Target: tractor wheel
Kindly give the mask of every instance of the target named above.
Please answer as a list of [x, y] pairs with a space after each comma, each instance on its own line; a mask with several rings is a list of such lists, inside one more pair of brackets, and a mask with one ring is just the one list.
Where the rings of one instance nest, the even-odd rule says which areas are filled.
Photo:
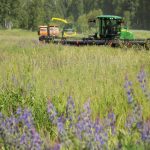
[[39, 42], [41, 43], [45, 43], [45, 40], [43, 36], [42, 36], [40, 37], [39, 38]]
[[38, 41], [42, 44], [45, 44], [45, 40], [40, 40]]
[[146, 50], [150, 50], [150, 39], [147, 39], [146, 44], [145, 46]]
[[40, 45], [41, 44], [45, 44], [46, 42], [44, 39], [43, 40], [39, 40]]

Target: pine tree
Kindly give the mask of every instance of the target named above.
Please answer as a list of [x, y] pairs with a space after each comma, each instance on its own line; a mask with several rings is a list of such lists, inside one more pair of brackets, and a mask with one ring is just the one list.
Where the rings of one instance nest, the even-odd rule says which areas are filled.
[[103, 14], [117, 15], [125, 17], [125, 18], [130, 25], [135, 28], [142, 29], [150, 29], [150, 12], [150, 6], [150, 1], [148, 0], [37, 0], [0, 0], [0, 27], [7, 28], [12, 28], [10, 27], [35, 30], [39, 24], [47, 24], [49, 23], [51, 18], [53, 17], [57, 17], [74, 20], [75, 22], [79, 19], [80, 21], [82, 17], [84, 18], [92, 11], [101, 9], [103, 12]]
[[43, 23], [44, 21], [44, 15], [43, 4], [42, 0], [38, 0], [38, 3], [37, 0], [31, 0], [33, 1], [29, 1], [28, 12], [29, 16], [28, 14], [28, 29], [32, 30], [36, 30], [38, 26], [39, 25]]

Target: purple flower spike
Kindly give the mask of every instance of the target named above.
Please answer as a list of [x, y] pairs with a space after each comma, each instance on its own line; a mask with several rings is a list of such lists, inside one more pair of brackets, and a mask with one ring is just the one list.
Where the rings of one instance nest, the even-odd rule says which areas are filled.
[[35, 128], [32, 128], [30, 132], [31, 134], [32, 139], [34, 146], [36, 149], [36, 150], [40, 150], [41, 148], [42, 142], [38, 133], [36, 132]]
[[55, 108], [51, 102], [49, 100], [48, 104], [47, 113], [48, 111], [50, 121], [54, 124], [56, 125], [57, 123], [57, 113]]
[[42, 147], [42, 142], [38, 133], [37, 133], [33, 124], [33, 120], [31, 112], [27, 109], [23, 110], [20, 108], [18, 108], [17, 112], [11, 116], [9, 117], [0, 117], [0, 130], [1, 132], [0, 137], [3, 138], [4, 145], [5, 145], [10, 149], [33, 149], [40, 150]]
[[26, 134], [25, 133], [21, 136], [20, 143], [21, 145], [26, 143]]
[[93, 146], [93, 145], [92, 141], [94, 140], [93, 127], [94, 125], [90, 117], [91, 117], [90, 114], [91, 114], [90, 105], [90, 100], [88, 100], [84, 105], [84, 110], [78, 117], [78, 123], [77, 121], [75, 128], [76, 126], [76, 134], [77, 138], [78, 138], [83, 141], [86, 142], [87, 145], [86, 145], [90, 150]]
[[64, 126], [62, 117], [59, 117], [57, 122], [57, 126], [59, 134], [63, 134], [64, 132]]
[[27, 109], [26, 108], [23, 112], [20, 107], [17, 111], [17, 113], [19, 116], [19, 120], [20, 122], [24, 122], [24, 123], [28, 128], [29, 130], [32, 126], [33, 128], [33, 120], [31, 112]]
[[134, 116], [133, 115], [129, 115], [127, 118], [125, 126], [128, 130], [130, 132], [132, 129], [133, 125], [136, 121]]
[[75, 115], [76, 111], [75, 108], [75, 104], [71, 96], [69, 96], [68, 99], [66, 109], [66, 115], [67, 119], [70, 121], [70, 127], [72, 127], [73, 123], [75, 120]]
[[112, 134], [115, 134], [115, 130], [116, 118], [115, 114], [112, 112], [111, 111], [108, 115], [109, 125], [111, 128]]
[[90, 104], [90, 98], [84, 105], [84, 110], [87, 116], [90, 117], [91, 113]]
[[140, 84], [142, 90], [145, 96], [150, 100], [150, 92], [148, 91], [147, 80], [147, 76], [145, 70], [144, 72], [144, 68], [142, 68], [139, 73], [138, 72], [137, 78]]
[[53, 150], [60, 150], [61, 146], [59, 143], [56, 143], [52, 149]]
[[22, 110], [20, 106], [17, 110], [16, 114], [19, 115], [22, 113]]
[[107, 134], [104, 127], [100, 122], [99, 118], [97, 118], [94, 124], [94, 132], [95, 130], [94, 135], [94, 140], [97, 144], [96, 145], [96, 149], [103, 149], [104, 148], [106, 143], [107, 143]]
[[133, 107], [133, 114], [136, 121], [136, 123], [142, 121], [143, 112], [142, 107], [142, 106], [138, 104], [134, 104]]
[[148, 121], [144, 122], [143, 127], [141, 131], [141, 139], [146, 143], [150, 144], [150, 120], [146, 120]]
[[132, 103], [134, 99], [133, 97], [133, 93], [132, 82], [128, 80], [128, 78], [126, 75], [125, 79], [125, 83], [124, 87], [126, 91], [126, 94], [128, 99], [128, 103]]

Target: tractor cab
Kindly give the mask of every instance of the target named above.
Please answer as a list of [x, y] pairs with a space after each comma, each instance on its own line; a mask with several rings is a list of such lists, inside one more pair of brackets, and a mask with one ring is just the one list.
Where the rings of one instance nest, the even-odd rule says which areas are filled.
[[98, 35], [101, 39], [112, 39], [119, 38], [121, 34], [121, 25], [123, 22], [123, 18], [119, 16], [106, 15], [102, 15], [97, 17], [98, 23], [99, 28]]
[[48, 28], [48, 35], [52, 37], [58, 37], [60, 33], [60, 31], [58, 25], [49, 25]]
[[48, 27], [49, 26], [39, 26], [38, 31], [38, 35], [41, 36], [47, 36], [48, 34], [48, 29], [47, 31]]

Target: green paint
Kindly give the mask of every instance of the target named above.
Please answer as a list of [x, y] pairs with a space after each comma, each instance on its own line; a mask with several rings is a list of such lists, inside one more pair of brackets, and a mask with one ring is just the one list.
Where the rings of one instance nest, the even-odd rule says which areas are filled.
[[102, 19], [121, 19], [123, 18], [119, 16], [109, 15], [100, 15], [102, 16], [98, 16], [95, 18]]
[[[121, 22], [123, 22], [123, 18], [119, 16], [109, 15], [103, 15], [95, 17], [99, 20], [99, 34], [101, 38], [109, 38], [114, 39], [112, 38], [126, 39], [130, 40], [134, 39], [134, 34], [132, 32], [128, 31], [128, 29], [124, 27], [122, 27]], [[106, 30], [108, 30], [107, 27], [108, 29], [107, 25], [108, 26], [111, 28], [111, 32], [110, 33]], [[114, 27], [114, 31], [113, 33], [113, 29]]]
[[129, 29], [123, 29], [125, 28], [121, 29], [120, 39], [128, 39], [130, 40], [134, 39], [134, 34], [131, 32], [127, 30]]

